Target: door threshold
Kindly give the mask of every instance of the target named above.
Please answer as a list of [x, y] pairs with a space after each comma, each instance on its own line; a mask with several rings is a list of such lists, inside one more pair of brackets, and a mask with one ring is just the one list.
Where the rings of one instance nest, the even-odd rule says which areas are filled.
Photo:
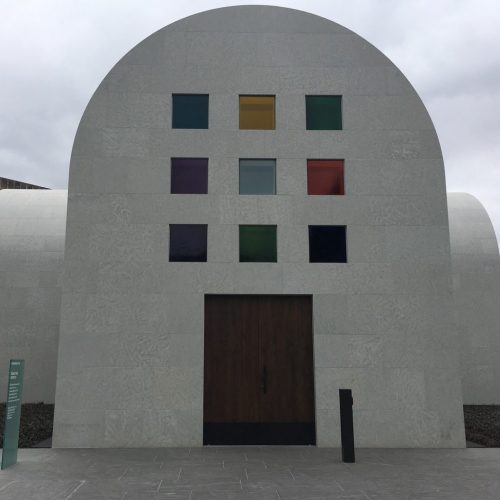
[[204, 423], [203, 434], [203, 444], [225, 446], [231, 445], [238, 446], [295, 446], [316, 445], [315, 423], [297, 423], [293, 422], [275, 423], [209, 423]]

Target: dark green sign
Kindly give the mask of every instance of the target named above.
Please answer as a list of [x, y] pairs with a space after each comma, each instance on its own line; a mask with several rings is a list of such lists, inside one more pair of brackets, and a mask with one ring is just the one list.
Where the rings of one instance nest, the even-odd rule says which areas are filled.
[[7, 400], [5, 413], [4, 436], [1, 469], [4, 469], [17, 462], [18, 445], [20, 421], [23, 381], [24, 375], [24, 360], [10, 360], [8, 385]]

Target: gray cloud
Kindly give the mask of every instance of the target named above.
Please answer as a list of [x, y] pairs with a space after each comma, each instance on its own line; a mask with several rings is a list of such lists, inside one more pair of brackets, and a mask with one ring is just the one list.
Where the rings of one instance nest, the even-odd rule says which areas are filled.
[[[178, 19], [197, 12], [238, 2], [196, 0], [182, 4], [157, 0], [142, 2], [135, 0], [77, 0], [70, 2], [59, 0], [33, 0], [3, 4], [0, 22], [0, 175], [58, 188], [66, 188], [71, 147], [81, 113], [96, 87], [115, 62], [137, 43], [154, 31]], [[388, 55], [407, 76], [422, 97], [436, 125], [445, 159], [448, 190], [469, 192], [477, 196], [487, 208], [500, 235], [500, 90], [500, 8], [496, 2], [488, 0], [429, 0], [400, 2], [395, 0], [310, 0], [306, 1], [276, 1], [271, 4], [306, 10], [340, 23], [360, 34]], [[259, 0], [244, 3], [267, 3]]]

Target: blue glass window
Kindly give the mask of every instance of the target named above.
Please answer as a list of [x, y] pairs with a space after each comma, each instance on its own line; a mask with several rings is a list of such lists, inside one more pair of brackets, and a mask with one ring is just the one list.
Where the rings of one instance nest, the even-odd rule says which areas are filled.
[[346, 226], [309, 226], [309, 255], [311, 263], [347, 263], [346, 240]]
[[240, 159], [239, 166], [239, 194], [276, 194], [276, 160], [258, 159]]
[[208, 114], [209, 96], [206, 94], [173, 94], [172, 99], [172, 128], [189, 129], [208, 129]]

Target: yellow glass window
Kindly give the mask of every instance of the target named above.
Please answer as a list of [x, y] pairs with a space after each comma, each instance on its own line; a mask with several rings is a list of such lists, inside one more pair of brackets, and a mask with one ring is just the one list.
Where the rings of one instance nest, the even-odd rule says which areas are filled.
[[261, 96], [248, 95], [244, 96], [240, 96], [240, 121], [239, 119], [240, 129], [251, 129], [270, 130], [275, 129], [275, 96]]

